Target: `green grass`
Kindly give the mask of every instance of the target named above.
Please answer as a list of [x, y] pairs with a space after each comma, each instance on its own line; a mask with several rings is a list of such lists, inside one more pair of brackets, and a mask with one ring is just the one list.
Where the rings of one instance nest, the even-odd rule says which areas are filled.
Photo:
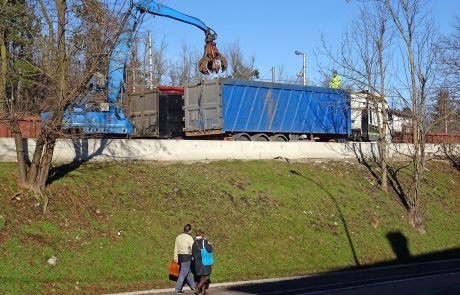
[[[23, 194], [20, 200], [9, 200], [18, 190], [15, 184], [15, 165], [0, 163], [0, 294], [89, 294], [168, 287], [174, 284], [167, 280], [167, 266], [172, 257], [174, 239], [185, 223], [191, 223], [195, 229], [203, 228], [215, 246], [216, 261], [213, 282], [308, 274], [364, 265], [393, 261], [396, 257], [387, 238], [388, 232], [400, 232], [407, 238], [409, 251], [414, 256], [460, 247], [460, 204], [459, 199], [460, 173], [442, 162], [430, 162], [423, 188], [423, 210], [425, 218], [425, 234], [416, 233], [408, 224], [407, 215], [394, 193], [386, 195], [380, 191], [367, 169], [357, 163], [337, 162], [288, 163], [279, 161], [223, 161], [206, 164], [163, 164], [93, 163], [85, 164], [50, 185], [48, 191], [50, 197], [49, 212], [44, 216], [34, 197]], [[48, 266], [46, 260], [53, 255], [58, 258], [57, 267]]]

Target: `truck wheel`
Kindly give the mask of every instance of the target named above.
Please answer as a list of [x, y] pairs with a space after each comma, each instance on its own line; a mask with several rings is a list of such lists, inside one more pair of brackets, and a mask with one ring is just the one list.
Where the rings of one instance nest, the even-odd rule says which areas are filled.
[[276, 134], [274, 135], [269, 137], [270, 142], [271, 141], [278, 142], [286, 142], [288, 141], [286, 137], [284, 135], [280, 134]]
[[269, 139], [265, 134], [259, 133], [260, 134], [256, 134], [252, 136], [251, 137], [251, 141], [261, 141], [265, 142], [269, 141]]
[[233, 138], [236, 141], [251, 141], [251, 139], [249, 135], [245, 133], [238, 133], [234, 135]]

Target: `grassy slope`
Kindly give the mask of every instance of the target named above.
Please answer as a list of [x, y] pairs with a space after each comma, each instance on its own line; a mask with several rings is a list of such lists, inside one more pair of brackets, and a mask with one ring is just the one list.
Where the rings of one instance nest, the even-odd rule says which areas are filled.
[[[410, 254], [415, 255], [460, 247], [460, 201], [460, 173], [441, 162], [430, 162], [424, 187], [425, 234], [416, 234], [408, 225], [404, 210], [395, 196], [382, 194], [366, 169], [356, 163], [344, 162], [289, 163], [277, 161], [223, 162], [205, 164], [86, 164], [50, 185], [50, 211], [46, 216], [40, 215], [41, 208], [33, 197], [24, 196], [18, 201], [8, 201], [15, 192], [13, 164], [0, 164], [0, 294], [98, 293], [174, 286], [167, 279], [166, 268], [172, 257], [173, 240], [185, 222], [204, 229], [216, 248], [216, 262], [213, 281], [222, 281], [296, 275], [325, 271], [356, 265], [353, 249], [360, 265], [396, 259], [385, 234], [398, 230], [407, 238]], [[47, 266], [46, 260], [53, 255], [59, 258], [55, 268]]]

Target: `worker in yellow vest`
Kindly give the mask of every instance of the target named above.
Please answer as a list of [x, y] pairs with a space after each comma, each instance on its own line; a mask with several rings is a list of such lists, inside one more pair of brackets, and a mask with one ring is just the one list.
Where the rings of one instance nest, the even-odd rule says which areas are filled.
[[330, 88], [337, 89], [341, 87], [341, 78], [338, 74], [336, 70], [333, 71], [333, 76], [330, 82]]

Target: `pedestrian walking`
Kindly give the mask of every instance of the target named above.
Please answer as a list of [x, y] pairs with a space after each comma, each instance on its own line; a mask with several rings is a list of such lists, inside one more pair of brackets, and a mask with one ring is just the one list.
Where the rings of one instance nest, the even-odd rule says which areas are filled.
[[[194, 272], [196, 281], [198, 282], [197, 289], [195, 292], [196, 295], [200, 294], [202, 291], [202, 294], [208, 294], [207, 290], [209, 286], [212, 269], [213, 258], [210, 258], [213, 248], [212, 244], [205, 238], [203, 230], [197, 230], [196, 235], [195, 241], [192, 248], [192, 254], [194, 258]], [[203, 251], [208, 252], [203, 254]]]
[[178, 235], [175, 240], [174, 255], [174, 259], [180, 266], [180, 270], [175, 289], [177, 294], [183, 293], [182, 289], [185, 281], [186, 280], [191, 289], [194, 291], [196, 290], [196, 284], [194, 280], [191, 272], [192, 252], [192, 247], [194, 243], [194, 239], [191, 235], [191, 230], [192, 228], [190, 224], [186, 224], [183, 229], [183, 233]]

